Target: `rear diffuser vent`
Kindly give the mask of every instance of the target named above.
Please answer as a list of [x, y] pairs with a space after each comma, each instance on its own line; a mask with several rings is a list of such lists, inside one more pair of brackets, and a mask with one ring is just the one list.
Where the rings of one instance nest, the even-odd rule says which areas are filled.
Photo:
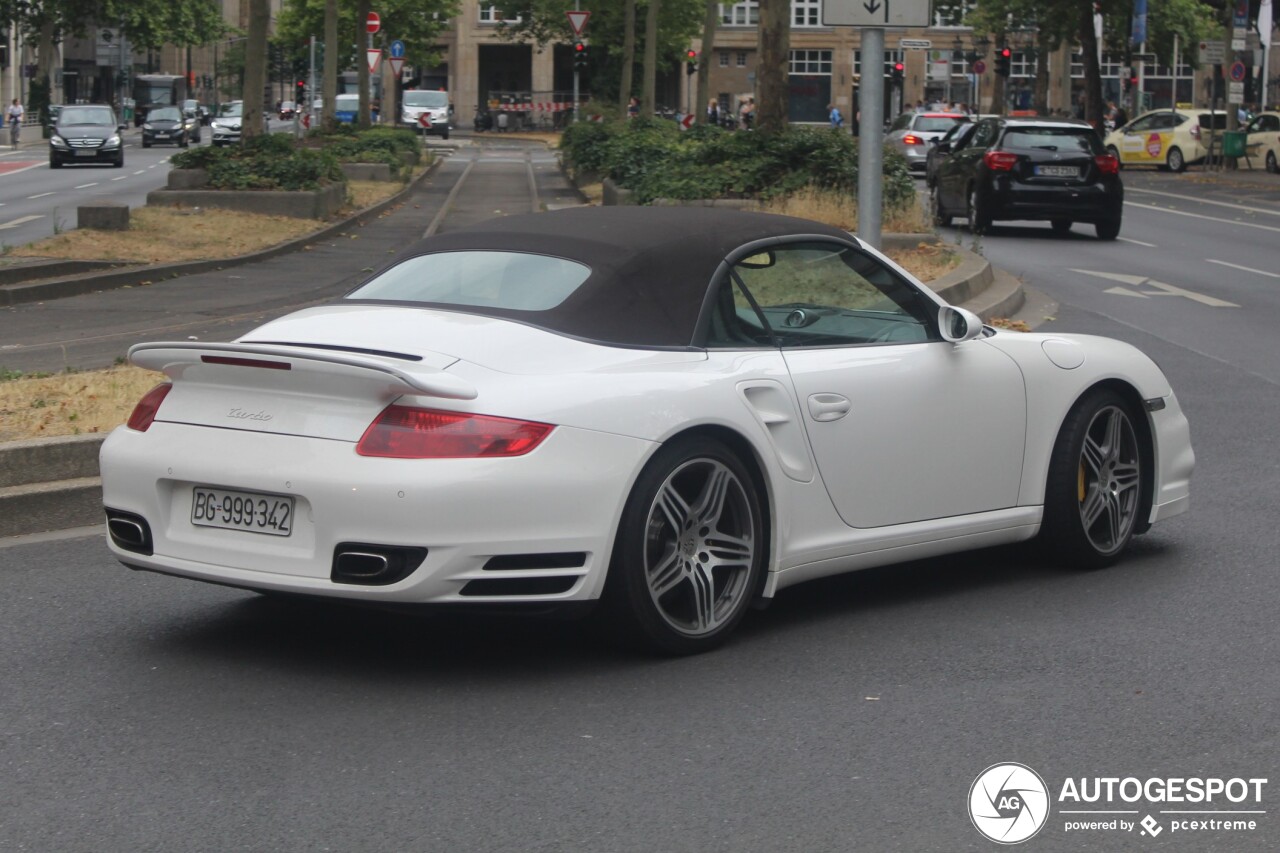
[[459, 593], [463, 596], [530, 596], [559, 594], [570, 590], [579, 579], [579, 575], [565, 576], [512, 578], [478, 579], [469, 581]]
[[511, 571], [580, 568], [585, 565], [587, 557], [586, 552], [560, 552], [556, 553], [522, 554], [498, 555], [490, 558], [482, 568], [487, 571]]

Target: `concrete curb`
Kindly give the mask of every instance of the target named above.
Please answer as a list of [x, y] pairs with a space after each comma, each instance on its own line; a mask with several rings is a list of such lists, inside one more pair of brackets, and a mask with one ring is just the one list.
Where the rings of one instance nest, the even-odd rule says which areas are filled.
[[[263, 260], [300, 250], [306, 245], [324, 240], [375, 217], [406, 198], [415, 186], [437, 171], [444, 158], [437, 157], [423, 173], [390, 198], [312, 233], [258, 252], [221, 259], [126, 267], [116, 264], [110, 272], [84, 273], [51, 280], [44, 280], [21, 283], [17, 276], [21, 267], [9, 267], [0, 272], [0, 307], [42, 301], [131, 286], [238, 266]], [[37, 261], [28, 267], [43, 280], [51, 261]], [[52, 262], [57, 263], [96, 263], [92, 262]]]

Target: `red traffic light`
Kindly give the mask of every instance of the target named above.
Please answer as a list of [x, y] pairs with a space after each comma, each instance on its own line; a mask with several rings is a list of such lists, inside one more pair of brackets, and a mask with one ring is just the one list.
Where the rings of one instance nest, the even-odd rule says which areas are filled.
[[1011, 58], [1011, 49], [1007, 47], [1000, 50], [1000, 55], [1004, 58]]
[[698, 54], [696, 50], [690, 49], [687, 52], [688, 59], [692, 60], [696, 58]]
[[574, 49], [575, 53], [581, 53], [585, 52], [586, 48], [585, 44], [580, 41], [574, 44]]
[[894, 70], [898, 72], [903, 72], [905, 65], [901, 62], [897, 62], [894, 66]]

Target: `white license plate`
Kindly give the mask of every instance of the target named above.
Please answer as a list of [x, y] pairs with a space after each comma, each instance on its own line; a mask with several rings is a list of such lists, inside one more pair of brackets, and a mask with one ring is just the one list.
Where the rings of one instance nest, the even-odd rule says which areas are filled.
[[291, 534], [294, 513], [294, 498], [254, 492], [236, 491], [197, 486], [193, 490], [191, 521], [193, 525], [237, 530], [279, 536], [287, 536]]
[[79, 157], [95, 157], [98, 153], [98, 149], [79, 149], [75, 151], [75, 155]]
[[1063, 166], [1053, 166], [1037, 166], [1035, 170], [1036, 174], [1040, 176], [1053, 177], [1067, 177], [1074, 178], [1079, 176], [1079, 170], [1077, 167]]

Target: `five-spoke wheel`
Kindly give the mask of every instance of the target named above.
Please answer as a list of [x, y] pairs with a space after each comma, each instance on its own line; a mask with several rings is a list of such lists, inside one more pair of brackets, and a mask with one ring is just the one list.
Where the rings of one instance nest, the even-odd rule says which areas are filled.
[[1126, 546], [1137, 528], [1143, 503], [1144, 448], [1130, 405], [1113, 392], [1100, 390], [1083, 397], [1066, 419], [1053, 452], [1045, 508], [1045, 533], [1057, 557], [1087, 569], [1112, 564]]
[[761, 507], [750, 473], [729, 449], [718, 442], [701, 438], [676, 442], [659, 452], [642, 473], [625, 508], [604, 599], [624, 632], [652, 648], [671, 653], [698, 653], [719, 645], [744, 614], [757, 589], [764, 562]]

